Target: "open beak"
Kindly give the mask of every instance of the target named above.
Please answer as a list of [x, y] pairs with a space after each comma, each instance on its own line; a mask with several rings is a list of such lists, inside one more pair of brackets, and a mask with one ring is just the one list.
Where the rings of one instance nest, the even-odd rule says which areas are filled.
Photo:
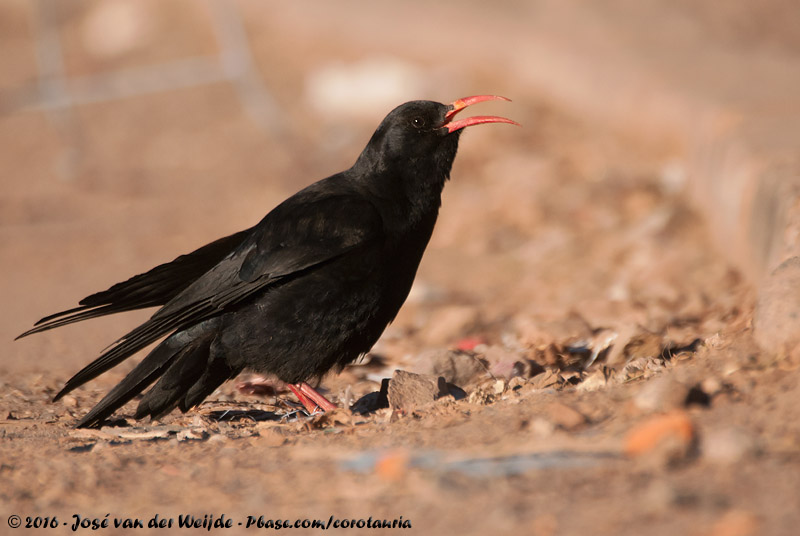
[[453, 117], [459, 112], [470, 105], [490, 100], [497, 100], [510, 101], [510, 99], [501, 96], [489, 95], [478, 95], [459, 99], [447, 106], [450, 110], [446, 113], [444, 123], [440, 126], [447, 129], [448, 134], [469, 126], [486, 123], [506, 123], [520, 126], [517, 122], [506, 118], [494, 116], [478, 116], [466, 118], [456, 121], [452, 121]]

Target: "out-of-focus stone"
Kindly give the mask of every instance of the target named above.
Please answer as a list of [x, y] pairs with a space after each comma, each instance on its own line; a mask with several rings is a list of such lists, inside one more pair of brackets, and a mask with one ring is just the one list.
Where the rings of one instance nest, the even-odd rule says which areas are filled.
[[560, 402], [556, 402], [548, 405], [546, 409], [548, 418], [555, 426], [569, 431], [577, 429], [587, 423], [587, 418], [581, 413], [569, 406]]
[[402, 449], [384, 453], [375, 463], [375, 474], [384, 480], [392, 482], [401, 480], [407, 473], [410, 462], [410, 456], [407, 450]]
[[[403, 59], [383, 56], [385, 57], [369, 57], [353, 63], [337, 62], [322, 66], [309, 74], [305, 86], [306, 99], [312, 107], [327, 116], [342, 117], [371, 117], [407, 100], [409, 95], [419, 95], [425, 93], [427, 74], [416, 65]], [[354, 99], [352, 95], [359, 95], [358, 99]]]
[[491, 374], [496, 377], [502, 377], [508, 379], [518, 376], [524, 376], [528, 377], [531, 375], [532, 365], [527, 359], [525, 355], [520, 352], [507, 349], [501, 346], [493, 345], [487, 348], [484, 353]]
[[634, 427], [625, 438], [624, 450], [627, 455], [634, 457], [641, 457], [645, 456], [652, 459], [657, 465], [664, 465], [686, 459], [692, 451], [695, 439], [695, 431], [692, 421], [684, 411], [674, 411], [667, 414], [652, 417]]
[[724, 514], [716, 521], [711, 529], [708, 533], [709, 536], [754, 536], [761, 533], [759, 520], [753, 513], [741, 510], [730, 510]]
[[432, 345], [445, 345], [453, 343], [462, 337], [478, 324], [480, 317], [480, 312], [477, 307], [462, 305], [448, 305], [437, 309], [431, 314], [426, 325], [421, 334], [424, 340]]
[[683, 407], [686, 401], [689, 388], [685, 385], [666, 374], [655, 378], [645, 383], [637, 395], [633, 398], [634, 405], [640, 410], [646, 412], [665, 412]]
[[760, 348], [773, 354], [789, 354], [800, 345], [800, 257], [793, 257], [785, 261], [766, 278], [760, 290], [753, 321], [754, 337]]
[[724, 464], [730, 464], [739, 462], [744, 458], [756, 452], [756, 443], [753, 437], [743, 430], [735, 428], [722, 428], [724, 429], [711, 430], [703, 434], [702, 441], [702, 453], [703, 457], [713, 462]]
[[555, 424], [547, 419], [541, 418], [537, 418], [530, 422], [529, 428], [536, 436], [541, 437], [549, 437], [554, 433], [555, 429]]
[[718, 378], [710, 377], [705, 379], [701, 382], [700, 387], [708, 396], [713, 397], [721, 392], [724, 386], [722, 382]]
[[82, 25], [81, 35], [85, 48], [95, 56], [107, 58], [119, 56], [139, 47], [148, 41], [153, 33], [152, 21], [152, 14], [148, 12], [147, 3], [130, 0], [109, 0], [96, 4], [95, 8], [90, 10]]
[[549, 369], [544, 372], [533, 377], [529, 382], [535, 390], [536, 389], [557, 388], [563, 385], [565, 382], [561, 375], [553, 370]]
[[261, 446], [272, 447], [278, 447], [283, 445], [287, 440], [286, 436], [274, 427], [264, 428], [258, 429], [258, 434], [260, 437], [258, 444]]

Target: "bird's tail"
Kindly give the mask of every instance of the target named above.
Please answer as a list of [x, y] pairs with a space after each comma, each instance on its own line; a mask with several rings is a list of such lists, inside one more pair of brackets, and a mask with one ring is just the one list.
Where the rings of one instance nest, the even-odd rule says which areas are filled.
[[167, 338], [155, 348], [87, 414], [79, 420], [76, 427], [81, 428], [97, 427], [108, 417], [155, 381], [160, 380], [142, 397], [135, 415], [136, 420], [148, 416], [157, 418], [178, 407], [184, 412], [199, 403], [225, 381], [241, 372], [231, 368], [223, 358], [215, 356], [210, 348], [217, 330], [201, 325], [206, 333], [197, 333], [195, 328], [190, 336], [185, 332], [178, 332]]

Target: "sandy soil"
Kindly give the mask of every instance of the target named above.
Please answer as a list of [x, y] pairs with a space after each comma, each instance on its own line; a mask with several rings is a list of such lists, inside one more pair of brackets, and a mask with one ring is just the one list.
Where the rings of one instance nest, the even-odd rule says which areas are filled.
[[[477, 127], [464, 136], [437, 228], [407, 305], [367, 358], [320, 384], [329, 397], [343, 407], [378, 388], [397, 369], [443, 377], [463, 390], [413, 410], [379, 409], [363, 415], [343, 409], [330, 415], [304, 416], [290, 395], [248, 396], [231, 381], [189, 414], [173, 413], [158, 422], [134, 422], [128, 405], [111, 425], [97, 431], [75, 431], [71, 425], [134, 365], [128, 362], [54, 404], [49, 400], [70, 375], [149, 313], [134, 313], [72, 326], [11, 343], [40, 316], [73, 306], [81, 297], [252, 223], [294, 190], [350, 164], [384, 113], [332, 120], [311, 132], [294, 127], [276, 136], [249, 119], [230, 84], [220, 83], [79, 106], [63, 115], [24, 110], [0, 117], [0, 161], [4, 187], [0, 199], [0, 291], [5, 305], [0, 312], [0, 498], [3, 534], [9, 516], [58, 516], [59, 532], [67, 532], [76, 514], [86, 518], [177, 518], [181, 514], [225, 516], [235, 524], [227, 533], [253, 533], [246, 519], [404, 519], [419, 533], [470, 534], [793, 534], [800, 518], [800, 391], [797, 362], [761, 353], [750, 339], [754, 292], [710, 244], [704, 224], [681, 197], [681, 178], [671, 165], [675, 148], [647, 146], [586, 123], [539, 95], [518, 95], [510, 106], [488, 106], [480, 113], [501, 113], [523, 123], [525, 128]], [[272, 87], [287, 107], [286, 125], [298, 125], [311, 116], [290, 98], [303, 70], [302, 60]], [[76, 76], [105, 66], [81, 57], [75, 44], [66, 66]], [[172, 52], [179, 55], [181, 43], [206, 42], [209, 36], [177, 27]], [[24, 67], [9, 65], [4, 88], [25, 77]], [[62, 35], [70, 48], [77, 31], [67, 17]], [[464, 94], [487, 83], [477, 76]], [[104, 534], [130, 533], [112, 526]]]

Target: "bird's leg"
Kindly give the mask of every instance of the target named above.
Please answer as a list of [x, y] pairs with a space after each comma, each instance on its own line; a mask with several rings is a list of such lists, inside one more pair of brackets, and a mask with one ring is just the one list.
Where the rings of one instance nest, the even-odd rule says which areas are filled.
[[301, 391], [299, 387], [302, 384], [287, 384], [289, 388], [306, 410], [309, 414], [313, 414], [318, 408], [317, 404], [316, 404], [304, 394]]
[[328, 411], [337, 409], [337, 406], [328, 400], [321, 394], [305, 382], [300, 383], [295, 385], [303, 395], [314, 402], [322, 411]]

